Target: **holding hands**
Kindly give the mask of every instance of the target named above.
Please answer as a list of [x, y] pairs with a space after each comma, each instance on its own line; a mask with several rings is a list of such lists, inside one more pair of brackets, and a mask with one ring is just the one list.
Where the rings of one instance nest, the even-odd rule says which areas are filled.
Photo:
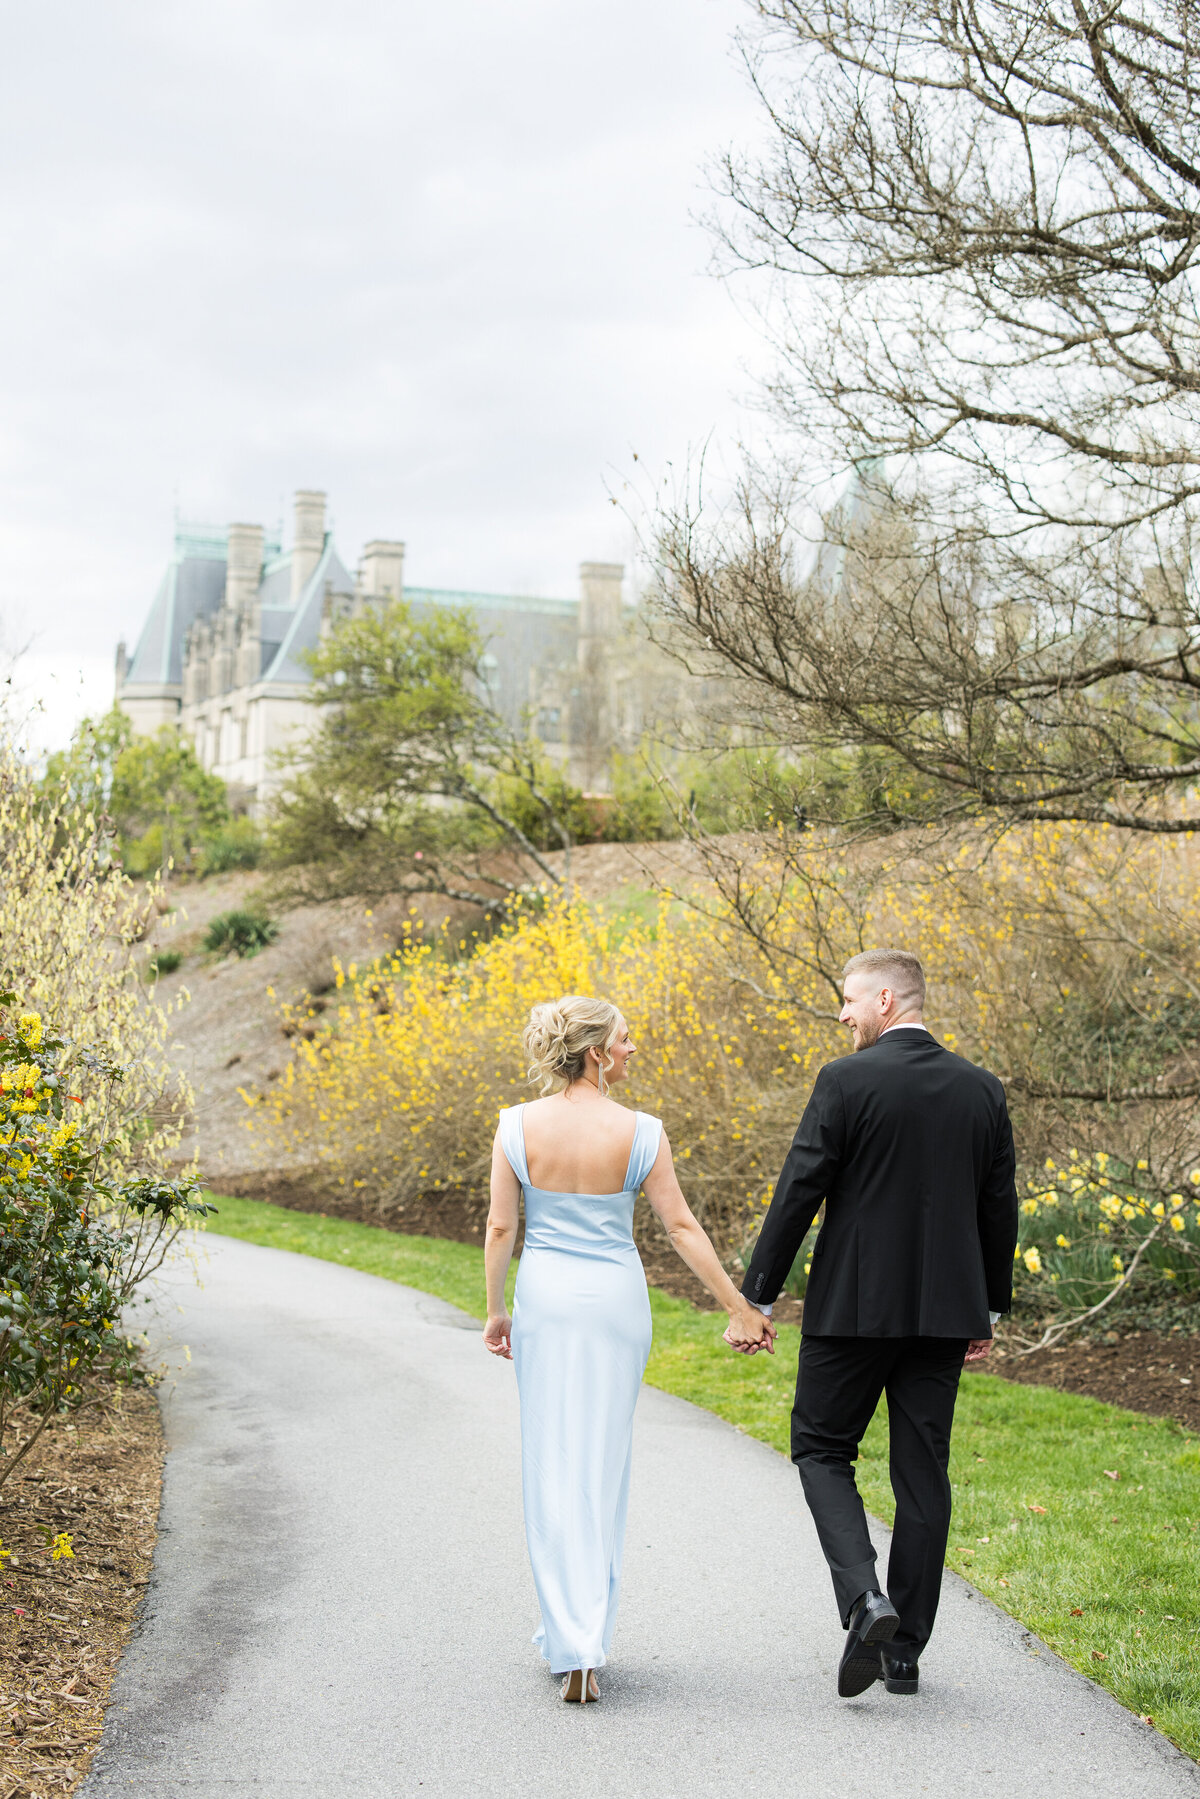
[[730, 1322], [723, 1335], [726, 1342], [739, 1353], [752, 1355], [763, 1349], [773, 1355], [777, 1329], [770, 1319], [756, 1307], [743, 1300], [730, 1314]]

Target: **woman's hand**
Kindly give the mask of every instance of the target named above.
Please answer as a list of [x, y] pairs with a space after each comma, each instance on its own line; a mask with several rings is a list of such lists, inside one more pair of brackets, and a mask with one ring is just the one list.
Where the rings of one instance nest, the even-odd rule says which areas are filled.
[[484, 1345], [489, 1352], [504, 1359], [512, 1360], [511, 1338], [512, 1334], [512, 1319], [507, 1313], [502, 1313], [488, 1319], [483, 1334]]
[[770, 1354], [774, 1354], [774, 1343], [777, 1331], [771, 1320], [757, 1308], [747, 1304], [741, 1304], [730, 1313], [730, 1322], [724, 1334], [724, 1340], [741, 1353], [753, 1354], [764, 1348]]

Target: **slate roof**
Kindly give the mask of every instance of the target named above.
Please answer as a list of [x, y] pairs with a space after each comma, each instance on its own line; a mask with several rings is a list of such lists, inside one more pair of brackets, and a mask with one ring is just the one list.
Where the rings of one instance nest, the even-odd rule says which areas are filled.
[[[578, 600], [405, 587], [404, 597], [419, 612], [435, 606], [470, 609], [486, 642], [501, 648], [501, 656], [493, 659], [492, 692], [502, 711], [516, 715], [527, 702], [529, 670], [535, 664], [573, 658]], [[225, 530], [200, 526], [178, 526], [173, 553], [128, 668], [123, 688], [181, 686], [183, 643], [193, 622], [219, 612], [224, 596], [228, 538]], [[311, 676], [301, 657], [318, 643], [326, 586], [341, 595], [353, 592], [353, 581], [327, 533], [323, 551], [295, 607], [291, 603], [291, 553], [282, 553], [277, 543], [266, 544], [258, 596], [261, 609], [262, 653], [259, 679], [271, 683], [306, 684]]]
[[[182, 683], [183, 644], [194, 621], [220, 611], [225, 589], [228, 536], [225, 530], [200, 526], [178, 526], [173, 553], [132, 656], [123, 688], [177, 686]], [[352, 582], [328, 535], [322, 555], [295, 608], [291, 605], [291, 553], [281, 553], [277, 543], [265, 544], [264, 566], [258, 596], [262, 609], [263, 652], [260, 678], [287, 681], [307, 681], [308, 672], [295, 658], [300, 651], [317, 643], [326, 581], [338, 592], [352, 592]]]
[[579, 603], [573, 600], [425, 589], [405, 586], [404, 597], [418, 614], [435, 606], [469, 609], [486, 647], [484, 660], [491, 702], [510, 723], [516, 724], [534, 697], [530, 687], [530, 673], [537, 666], [574, 664]]
[[197, 617], [213, 614], [220, 606], [225, 584], [225, 560], [204, 555], [176, 554], [169, 564], [136, 647], [126, 677], [126, 685], [160, 686], [182, 682], [182, 648], [185, 635]]
[[469, 609], [476, 613], [530, 612], [573, 619], [577, 617], [580, 602], [576, 599], [512, 595], [500, 595], [466, 591], [417, 588], [404, 584], [403, 598], [414, 605], [424, 604]]
[[[299, 659], [302, 651], [316, 647], [319, 635], [326, 584], [331, 584], [334, 593], [350, 594], [353, 590], [353, 582], [334, 548], [331, 535], [327, 533], [322, 554], [294, 609], [288, 608], [285, 619], [279, 619], [284, 626], [282, 639], [272, 659], [268, 662], [265, 653], [262, 679], [271, 682], [308, 682], [311, 678], [310, 671]], [[264, 652], [268, 636], [266, 615], [263, 624]], [[284, 611], [271, 608], [273, 618]]]

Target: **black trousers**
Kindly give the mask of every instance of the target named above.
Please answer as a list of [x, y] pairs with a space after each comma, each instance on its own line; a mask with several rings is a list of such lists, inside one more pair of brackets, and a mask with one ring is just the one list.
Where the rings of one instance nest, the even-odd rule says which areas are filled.
[[937, 1609], [951, 1512], [950, 1485], [947, 1470], [954, 1408], [967, 1340], [923, 1337], [880, 1339], [805, 1335], [802, 1339], [791, 1429], [791, 1450], [830, 1570], [844, 1628], [856, 1600], [868, 1589], [880, 1587], [864, 1507], [855, 1482], [853, 1461], [882, 1394], [887, 1393], [890, 1439], [890, 1474], [896, 1505], [886, 1590], [901, 1619], [892, 1647], [896, 1656], [915, 1660], [930, 1638]]

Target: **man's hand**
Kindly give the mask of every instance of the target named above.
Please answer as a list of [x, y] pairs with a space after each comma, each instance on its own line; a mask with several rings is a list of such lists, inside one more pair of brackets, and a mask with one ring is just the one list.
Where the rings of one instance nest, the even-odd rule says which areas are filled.
[[982, 1361], [988, 1356], [993, 1344], [993, 1338], [974, 1340], [969, 1342], [965, 1358], [965, 1364], [977, 1363]]

